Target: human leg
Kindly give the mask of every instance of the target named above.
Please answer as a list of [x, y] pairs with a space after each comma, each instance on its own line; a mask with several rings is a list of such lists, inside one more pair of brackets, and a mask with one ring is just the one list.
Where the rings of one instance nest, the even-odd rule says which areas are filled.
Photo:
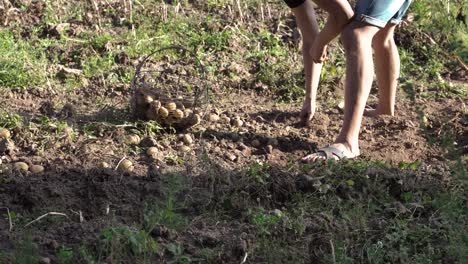
[[[345, 157], [354, 158], [360, 154], [358, 142], [358, 136], [365, 106], [372, 85], [373, 77], [372, 40], [379, 28], [371, 25], [356, 21], [352, 21], [345, 29], [342, 34], [342, 39], [346, 55], [346, 70], [344, 122], [340, 133], [332, 146], [332, 147], [341, 151]], [[328, 157], [320, 153], [314, 153], [304, 158], [305, 161], [313, 161], [325, 159]]]
[[400, 60], [397, 47], [393, 37], [396, 26], [397, 25], [389, 23], [386, 27], [378, 32], [373, 39], [372, 45], [374, 50], [375, 60], [375, 65], [379, 97], [379, 102], [377, 107], [375, 110], [367, 111], [366, 115], [372, 116], [381, 115], [394, 115], [395, 100], [400, 70]]
[[303, 56], [306, 86], [306, 94], [300, 116], [302, 122], [306, 122], [312, 119], [315, 112], [316, 104], [317, 88], [319, 83], [322, 64], [320, 63], [314, 63], [309, 52], [319, 31], [319, 30], [314, 9], [311, 1], [308, 0], [293, 9], [292, 10], [296, 18], [297, 23], [302, 34], [303, 40], [302, 52]]

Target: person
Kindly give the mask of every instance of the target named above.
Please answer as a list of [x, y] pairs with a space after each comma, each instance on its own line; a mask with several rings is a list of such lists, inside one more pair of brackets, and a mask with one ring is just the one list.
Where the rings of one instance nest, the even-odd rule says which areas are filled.
[[[299, 28], [302, 34], [303, 40], [302, 52], [303, 56], [306, 85], [306, 96], [300, 114], [301, 122], [305, 123], [313, 118], [315, 112], [317, 89], [319, 82], [322, 64], [326, 57], [326, 48], [328, 43], [336, 37], [351, 20], [354, 13], [348, 1], [344, 0], [314, 0], [314, 2], [310, 0], [284, 0], [291, 9], [295, 16]], [[329, 13], [326, 24], [321, 32], [319, 29], [314, 8], [314, 3], [317, 5]]]
[[377, 79], [379, 101], [376, 109], [365, 112], [368, 116], [387, 115], [394, 116], [396, 90], [398, 83], [400, 67], [400, 59], [394, 39], [394, 30], [411, 4], [411, 0], [357, 0], [353, 21], [344, 28], [341, 36], [345, 51], [346, 59], [345, 95], [344, 121], [341, 130], [334, 143], [303, 158], [304, 162], [314, 162], [318, 160], [332, 159], [337, 160], [346, 158], [351, 159], [360, 155], [358, 137], [367, 99], [369, 95], [373, 80], [374, 71], [373, 50], [375, 57], [375, 71]]

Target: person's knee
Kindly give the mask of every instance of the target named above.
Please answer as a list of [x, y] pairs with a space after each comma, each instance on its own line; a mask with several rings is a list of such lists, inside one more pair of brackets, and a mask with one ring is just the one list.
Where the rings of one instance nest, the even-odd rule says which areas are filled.
[[396, 45], [394, 40], [393, 37], [387, 36], [381, 36], [377, 35], [373, 38], [372, 43], [372, 47], [377, 50], [388, 50], [393, 49]]
[[343, 32], [341, 37], [345, 51], [350, 54], [358, 51], [363, 50], [370, 49], [372, 44], [372, 38], [374, 35], [375, 29], [364, 26], [359, 25], [361, 24], [354, 24], [352, 23], [345, 28]]

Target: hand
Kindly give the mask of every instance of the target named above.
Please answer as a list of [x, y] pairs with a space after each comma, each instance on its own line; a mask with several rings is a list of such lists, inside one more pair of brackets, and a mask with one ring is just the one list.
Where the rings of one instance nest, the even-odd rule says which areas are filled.
[[327, 58], [327, 45], [322, 45], [317, 42], [317, 39], [313, 44], [309, 52], [310, 52], [310, 56], [311, 56], [314, 63], [323, 63]]
[[308, 122], [311, 121], [314, 115], [315, 111], [315, 105], [313, 105], [311, 101], [306, 99], [304, 102], [302, 109], [299, 116], [300, 118], [300, 123], [303, 125], [307, 125]]

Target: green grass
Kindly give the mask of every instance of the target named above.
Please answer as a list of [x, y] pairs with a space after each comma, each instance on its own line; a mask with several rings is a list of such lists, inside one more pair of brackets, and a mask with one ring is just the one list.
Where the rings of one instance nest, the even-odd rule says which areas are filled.
[[15, 36], [8, 29], [2, 29], [0, 32], [0, 87], [15, 89], [21, 89], [38, 85], [43, 85], [45, 82], [46, 62], [44, 56], [41, 52], [37, 52], [29, 42]]

